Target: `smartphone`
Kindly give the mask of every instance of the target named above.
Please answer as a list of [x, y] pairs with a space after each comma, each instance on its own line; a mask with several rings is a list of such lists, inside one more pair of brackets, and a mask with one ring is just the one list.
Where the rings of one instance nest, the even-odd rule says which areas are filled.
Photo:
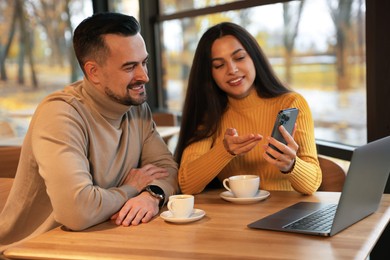
[[[295, 125], [299, 110], [296, 108], [290, 108], [279, 111], [279, 112], [276, 118], [272, 132], [271, 136], [280, 142], [287, 144], [286, 140], [284, 138], [280, 132], [279, 129], [279, 125], [283, 125], [290, 135], [291, 135]], [[281, 153], [281, 151], [273, 145], [271, 143], [269, 146]], [[269, 154], [272, 158], [273, 156]]]

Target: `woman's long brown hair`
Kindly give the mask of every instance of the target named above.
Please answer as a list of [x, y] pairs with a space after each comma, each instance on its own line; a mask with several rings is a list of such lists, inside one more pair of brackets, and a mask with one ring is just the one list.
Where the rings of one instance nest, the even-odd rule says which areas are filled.
[[242, 27], [236, 24], [228, 22], [223, 22], [210, 28], [204, 33], [199, 42], [195, 53], [189, 77], [188, 86], [183, 109], [180, 132], [175, 154], [175, 160], [180, 164], [182, 154], [185, 148], [192, 143], [214, 135], [218, 129], [222, 116], [226, 109], [228, 101], [227, 94], [218, 87], [212, 76], [211, 47], [215, 40], [227, 35], [232, 35], [241, 43], [253, 61], [255, 67], [256, 75], [254, 82], [254, 86], [259, 96], [266, 98], [276, 97], [290, 91], [277, 77], [258, 43], [254, 37]]

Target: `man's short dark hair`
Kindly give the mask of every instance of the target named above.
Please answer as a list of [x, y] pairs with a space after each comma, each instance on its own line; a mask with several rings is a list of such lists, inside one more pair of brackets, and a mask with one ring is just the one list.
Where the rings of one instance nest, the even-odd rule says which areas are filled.
[[134, 17], [118, 13], [107, 12], [103, 13], [99, 13], [87, 18], [80, 23], [74, 31], [73, 42], [74, 50], [78, 61], [82, 70], [85, 74], [84, 65], [87, 60], [90, 59], [94, 60], [100, 64], [104, 63], [107, 57], [109, 50], [104, 41], [103, 36], [109, 34], [113, 34], [125, 36], [133, 36], [140, 32], [140, 26], [138, 22]]

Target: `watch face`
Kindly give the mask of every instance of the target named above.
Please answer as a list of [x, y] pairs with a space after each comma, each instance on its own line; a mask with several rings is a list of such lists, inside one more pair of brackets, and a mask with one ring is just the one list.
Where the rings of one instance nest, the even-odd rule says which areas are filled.
[[149, 186], [148, 185], [148, 189], [154, 193], [158, 194], [158, 189], [156, 189], [156, 186], [151, 186], [153, 185]]
[[164, 199], [164, 195], [165, 195], [163, 190], [159, 187], [154, 185], [151, 185], [147, 187], [147, 190], [152, 193], [153, 193], [152, 195], [156, 196], [154, 197], [159, 197], [160, 199]]

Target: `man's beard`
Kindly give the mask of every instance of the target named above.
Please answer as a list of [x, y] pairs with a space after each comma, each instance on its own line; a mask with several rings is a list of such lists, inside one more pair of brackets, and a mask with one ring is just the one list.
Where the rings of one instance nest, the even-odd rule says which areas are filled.
[[137, 106], [143, 104], [147, 99], [147, 95], [146, 90], [145, 90], [139, 94], [138, 98], [134, 98], [130, 95], [131, 87], [134, 86], [138, 86], [142, 83], [134, 83], [136, 84], [129, 85], [127, 88], [127, 95], [123, 97], [121, 97], [112, 92], [112, 90], [110, 88], [106, 87], [105, 90], [106, 95], [116, 102], [127, 106], [132, 106], [130, 105]]

